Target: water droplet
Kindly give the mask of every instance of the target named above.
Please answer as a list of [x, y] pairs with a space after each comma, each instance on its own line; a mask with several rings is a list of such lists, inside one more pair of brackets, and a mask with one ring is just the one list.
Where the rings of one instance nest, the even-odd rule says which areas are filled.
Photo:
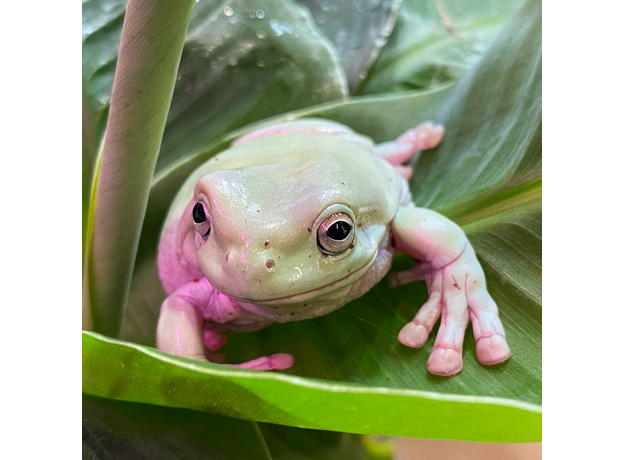
[[236, 23], [237, 19], [236, 16], [232, 16], [228, 18], [228, 22], [232, 24]]
[[214, 22], [215, 21], [218, 19], [218, 14], [214, 13], [210, 15], [210, 20]]
[[257, 66], [260, 67], [264, 67], [265, 63], [263, 60], [258, 60], [257, 62]]
[[227, 16], [232, 16], [234, 12], [232, 8], [228, 6], [224, 8], [224, 14]]
[[212, 69], [216, 69], [218, 66], [218, 62], [216, 61], [212, 61], [210, 65], [210, 66]]
[[256, 17], [259, 19], [263, 19], [265, 17], [265, 13], [262, 9], [256, 11]]
[[323, 3], [321, 7], [324, 11], [329, 11], [331, 8], [331, 2], [327, 1]]
[[251, 18], [253, 19], [256, 18], [256, 13], [253, 11], [249, 12], [250, 19]]
[[90, 26], [86, 25], [85, 24], [82, 28], [82, 33], [86, 35], [93, 33], [92, 32], [92, 28]]
[[264, 39], [266, 35], [266, 33], [262, 30], [258, 30], [256, 33], [257, 37], [261, 39]]
[[231, 66], [235, 66], [237, 63], [237, 59], [233, 57], [229, 59], [228, 62]]

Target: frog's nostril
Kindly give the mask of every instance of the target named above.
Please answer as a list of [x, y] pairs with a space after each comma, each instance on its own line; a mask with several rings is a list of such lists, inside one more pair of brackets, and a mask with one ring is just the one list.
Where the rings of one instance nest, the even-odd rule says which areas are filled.
[[266, 261], [266, 266], [268, 270], [273, 270], [275, 266], [275, 262], [272, 260], [270, 259]]

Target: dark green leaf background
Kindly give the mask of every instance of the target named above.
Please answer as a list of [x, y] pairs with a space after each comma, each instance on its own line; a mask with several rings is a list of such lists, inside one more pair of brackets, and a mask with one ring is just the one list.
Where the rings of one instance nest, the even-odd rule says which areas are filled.
[[[215, 102], [236, 99], [224, 83], [214, 83], [196, 98], [174, 102], [170, 119], [189, 124], [178, 133], [190, 133], [190, 142], [163, 142], [163, 158], [153, 183], [120, 341], [87, 332], [83, 337], [83, 392], [100, 397], [206, 411], [249, 420], [325, 430], [492, 442], [536, 441], [541, 439], [541, 2], [530, 1], [494, 36], [517, 5], [473, 1], [462, 10], [455, 1], [446, 7], [458, 33], [474, 46], [474, 53], [465, 54], [463, 44], [437, 31], [428, 38], [415, 34], [413, 43], [403, 43], [410, 17], [425, 21], [437, 9], [420, 12], [411, 1], [402, 6], [397, 27], [361, 89], [365, 93], [396, 92], [340, 100], [297, 111], [283, 90], [253, 91], [253, 99], [277, 102], [267, 111], [241, 97], [246, 116], [221, 105], [223, 123], [201, 118], [202, 101], [212, 101], [216, 90]], [[444, 123], [447, 132], [440, 147], [419, 157], [410, 183], [416, 204], [438, 210], [463, 225], [484, 267], [490, 292], [497, 302], [512, 352], [510, 362], [486, 368], [477, 362], [471, 331], [465, 341], [463, 371], [452, 379], [427, 374], [426, 363], [435, 335], [419, 350], [403, 347], [395, 337], [427, 298], [423, 282], [390, 289], [383, 280], [372, 291], [333, 314], [313, 320], [275, 325], [256, 333], [232, 336], [224, 351], [231, 363], [281, 351], [295, 354], [295, 367], [283, 373], [259, 373], [194, 362], [165, 355], [153, 349], [157, 314], [164, 295], [156, 275], [155, 252], [163, 217], [179, 185], [194, 168], [227, 146], [235, 137], [254, 128], [250, 126], [218, 138], [221, 133], [270, 115], [273, 108], [278, 120], [315, 116], [339, 121], [378, 141], [388, 141], [427, 118]], [[319, 33], [308, 44], [299, 36], [301, 49], [319, 46], [320, 57], [334, 54], [331, 43]], [[451, 69], [443, 79], [431, 73], [431, 65]], [[394, 267], [405, 268], [414, 262], [398, 254]], [[337, 82], [333, 68], [330, 62], [328, 82]], [[342, 93], [332, 90], [325, 100], [341, 97]], [[308, 15], [290, 6], [290, 14]], [[436, 44], [430, 51], [419, 40]], [[298, 108], [323, 100], [306, 100]], [[112, 27], [92, 23], [92, 29]], [[169, 134], [177, 129], [170, 120]], [[488, 3], [482, 15], [478, 6]]]

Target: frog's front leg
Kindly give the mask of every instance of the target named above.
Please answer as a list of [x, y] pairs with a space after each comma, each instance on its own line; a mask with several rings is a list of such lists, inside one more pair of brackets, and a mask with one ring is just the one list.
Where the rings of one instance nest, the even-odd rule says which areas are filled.
[[433, 374], [449, 376], [458, 373], [463, 366], [462, 351], [464, 335], [468, 322], [472, 322], [478, 360], [483, 364], [497, 364], [510, 358], [510, 350], [507, 344], [503, 327], [498, 315], [497, 306], [487, 291], [484, 273], [469, 242], [461, 229], [450, 220], [433, 211], [412, 206], [400, 207], [392, 223], [395, 244], [398, 250], [405, 252], [421, 261], [413, 270], [391, 274], [390, 284], [394, 286], [417, 280], [426, 280], [429, 298], [410, 323], [403, 327], [398, 336], [400, 342], [411, 347], [422, 347], [437, 320], [441, 317], [441, 323], [432, 352], [428, 360], [428, 370]]
[[[204, 328], [206, 318], [215, 322], [223, 323], [235, 319], [241, 311], [225, 296], [215, 291], [204, 278], [184, 285], [166, 298], [162, 305], [157, 328], [157, 346], [159, 350], [175, 355], [198, 360], [205, 361], [226, 342], [227, 337], [220, 332]], [[273, 355], [262, 357], [240, 364], [227, 364], [230, 366], [258, 370], [279, 370], [292, 367], [294, 360], [291, 354], [279, 353]]]
[[437, 125], [428, 121], [418, 125], [414, 128], [407, 131], [394, 141], [379, 144], [374, 147], [374, 152], [394, 166], [398, 173], [408, 181], [411, 176], [413, 171], [411, 166], [401, 165], [411, 158], [418, 152], [436, 147], [440, 142], [444, 133], [444, 129], [442, 125]]

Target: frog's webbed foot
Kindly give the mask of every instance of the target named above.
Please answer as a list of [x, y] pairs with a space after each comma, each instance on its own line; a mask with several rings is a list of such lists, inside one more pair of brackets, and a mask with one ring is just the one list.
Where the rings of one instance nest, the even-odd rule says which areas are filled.
[[374, 152], [394, 166], [398, 173], [407, 180], [410, 178], [413, 171], [412, 167], [403, 165], [402, 164], [409, 160], [418, 152], [436, 147], [440, 142], [443, 136], [444, 130], [443, 125], [437, 125], [431, 122], [424, 122], [414, 128], [407, 131], [403, 134], [395, 141], [375, 145]]
[[474, 250], [459, 227], [448, 219], [430, 210], [408, 206], [400, 208], [393, 222], [394, 240], [397, 249], [424, 261], [410, 270], [391, 274], [389, 280], [392, 287], [418, 280], [426, 280], [429, 298], [410, 322], [403, 327], [398, 336], [399, 341], [408, 346], [418, 348], [424, 345], [437, 320], [441, 318], [440, 326], [428, 364], [428, 370], [433, 374], [449, 376], [458, 373], [463, 365], [462, 352], [465, 330], [469, 322], [472, 322], [478, 361], [487, 365], [500, 363], [508, 359], [511, 353], [506, 341], [504, 329], [498, 315], [497, 307], [487, 290], [484, 272], [477, 259]]
[[398, 336], [399, 341], [407, 346], [418, 348], [424, 345], [437, 320], [441, 317], [441, 323], [428, 364], [428, 370], [434, 374], [447, 376], [456, 374], [463, 366], [462, 351], [465, 329], [471, 320], [476, 343], [476, 351], [479, 362], [488, 365], [500, 363], [508, 359], [511, 353], [506, 341], [503, 327], [498, 315], [497, 307], [486, 288], [485, 277], [472, 249], [469, 245], [458, 259], [444, 267], [435, 269], [428, 263], [421, 263], [410, 271], [391, 274], [390, 283], [394, 286], [421, 279], [426, 281], [430, 297], [411, 321], [403, 327]]

